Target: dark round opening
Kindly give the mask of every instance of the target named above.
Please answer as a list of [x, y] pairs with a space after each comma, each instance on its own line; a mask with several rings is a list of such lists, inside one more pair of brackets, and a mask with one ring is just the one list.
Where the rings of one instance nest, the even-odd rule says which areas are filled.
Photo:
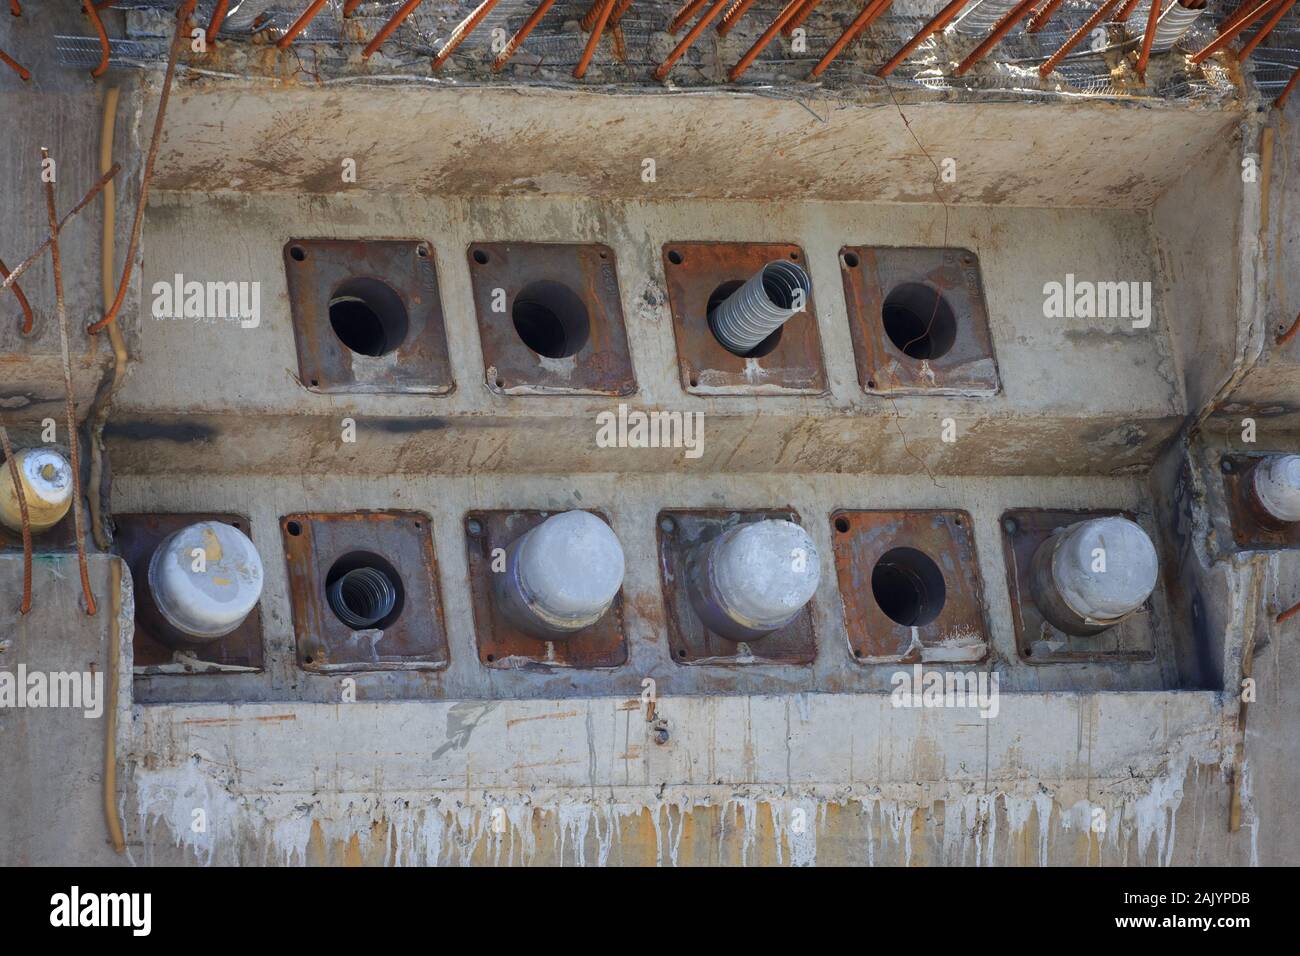
[[290, 248], [290, 256], [296, 261], [301, 262], [305, 260], [306, 256], [305, 250], [300, 246], [295, 245]]
[[668, 253], [669, 262], [675, 265], [680, 265], [683, 261], [683, 256], [679, 251], [673, 250]]
[[475, 262], [481, 265], [486, 264], [489, 260], [488, 254], [482, 250], [475, 250], [473, 253], [473, 258]]
[[299, 522], [293, 521], [289, 521], [286, 525], [287, 532], [292, 536], [299, 536], [303, 530]]
[[590, 332], [590, 322], [585, 304], [577, 294], [560, 282], [543, 280], [527, 285], [515, 298], [512, 308], [512, 320], [517, 333], [526, 346], [539, 355], [551, 358], [562, 358], [574, 355], [586, 345]]
[[328, 603], [339, 620], [354, 630], [386, 628], [396, 621], [402, 612], [404, 601], [404, 590], [400, 576], [392, 564], [382, 557], [371, 552], [355, 551], [340, 557], [331, 567], [326, 579], [326, 591]]
[[935, 359], [947, 353], [955, 343], [956, 321], [952, 308], [941, 294], [929, 286], [918, 283], [908, 283], [897, 287], [889, 293], [882, 306], [882, 320], [885, 332], [896, 347], [906, 355], [914, 359]]
[[850, 268], [856, 268], [859, 266], [860, 262], [859, 256], [855, 253], [851, 252], [847, 252], [843, 254], [842, 258], [844, 265]]
[[408, 329], [408, 316], [404, 302], [395, 290], [378, 279], [363, 277], [347, 280], [334, 291], [329, 303], [330, 323], [339, 340], [354, 353], [375, 357], [384, 355], [397, 349], [405, 340]]
[[[706, 307], [706, 316], [711, 316], [715, 309], [745, 284], [743, 280], [732, 280], [717, 286], [709, 298]], [[783, 326], [778, 326], [775, 330], [747, 352], [737, 353], [743, 357], [760, 357], [770, 354], [780, 343]], [[774, 292], [765, 282], [765, 288], [773, 302], [786, 308], [791, 307], [783, 287]], [[718, 340], [720, 345], [726, 348], [725, 344]], [[783, 297], [787, 301], [780, 301]]]
[[837, 517], [834, 521], [834, 525], [837, 531], [841, 533], [848, 533], [851, 526], [849, 520], [844, 517]]
[[878, 606], [893, 621], [907, 627], [928, 625], [940, 614], [945, 602], [945, 585], [942, 571], [929, 556], [914, 548], [901, 547], [888, 550], [877, 562], [872, 572], [872, 592]]

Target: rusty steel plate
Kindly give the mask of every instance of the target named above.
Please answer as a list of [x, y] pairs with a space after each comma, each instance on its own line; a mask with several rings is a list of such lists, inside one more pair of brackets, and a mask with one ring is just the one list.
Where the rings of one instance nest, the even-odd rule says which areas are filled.
[[[989, 643], [984, 599], [970, 518], [966, 511], [917, 510], [905, 511], [836, 510], [831, 516], [833, 550], [848, 640], [855, 659], [863, 663], [976, 662], [986, 657]], [[918, 611], [903, 623], [888, 614], [882, 601], [896, 612], [914, 602]], [[940, 581], [926, 581], [927, 574], [942, 575]]]
[[657, 539], [660, 571], [667, 612], [670, 653], [676, 663], [684, 665], [804, 665], [813, 663], [816, 655], [816, 642], [810, 601], [792, 622], [779, 630], [748, 643], [731, 641], [709, 630], [698, 617], [689, 599], [686, 576], [689, 559], [694, 550], [736, 525], [770, 519], [781, 519], [801, 524], [800, 514], [792, 510], [732, 511], [723, 509], [662, 510], [657, 517]]
[[418, 240], [369, 240], [291, 239], [284, 247], [284, 262], [302, 386], [324, 393], [448, 393], [454, 388], [432, 245]]
[[[120, 514], [114, 516], [114, 548], [128, 566], [132, 578], [135, 604], [133, 653], [135, 670], [147, 672], [173, 662], [175, 649], [158, 636], [167, 630], [148, 585], [148, 567], [154, 551], [167, 536], [189, 525], [203, 521], [226, 523], [251, 537], [250, 523], [245, 516], [222, 513], [183, 513], [179, 514]], [[186, 646], [200, 662], [262, 670], [264, 658], [260, 601], [235, 631], [214, 641]]]
[[470, 244], [467, 253], [488, 389], [502, 394], [593, 394], [621, 396], [636, 392], [636, 382], [626, 334], [614, 251], [603, 244], [525, 243], [483, 243]]
[[[549, 670], [553, 668], [593, 669], [618, 667], [627, 660], [628, 653], [623, 628], [623, 594], [620, 590], [609, 610], [594, 624], [565, 639], [550, 641], [541, 640], [514, 627], [499, 614], [494, 594], [493, 553], [500, 548], [500, 555], [516, 539], [555, 513], [543, 511], [473, 511], [466, 514], [465, 522], [471, 591], [474, 610], [479, 659], [487, 668]], [[607, 516], [592, 510], [595, 515], [608, 523]]]
[[[976, 395], [995, 395], [1001, 388], [976, 254], [962, 249], [847, 246], [840, 249], [840, 266], [860, 386], [868, 392]], [[942, 297], [937, 309], [932, 290], [937, 290]]]
[[1112, 627], [1093, 636], [1070, 635], [1057, 629], [1044, 618], [1033, 599], [1031, 587], [1032, 561], [1037, 548], [1056, 531], [1082, 520], [1119, 515], [1135, 521], [1133, 513], [1114, 510], [1070, 510], [1014, 509], [1004, 512], [1001, 521], [1004, 557], [1006, 562], [1017, 650], [1021, 660], [1034, 665], [1076, 662], [1145, 662], [1154, 660], [1154, 632], [1150, 599], [1139, 611]]
[[682, 386], [686, 391], [698, 394], [822, 394], [828, 390], [813, 295], [809, 294], [807, 308], [791, 317], [758, 351], [767, 353], [741, 357], [719, 344], [708, 324], [709, 301], [728, 286], [738, 287], [773, 260], [787, 259], [809, 270], [803, 250], [797, 245], [778, 243], [678, 242], [666, 244], [662, 250], [668, 298], [673, 320]]
[[1300, 522], [1282, 523], [1273, 521], [1255, 502], [1249, 479], [1256, 464], [1267, 456], [1263, 454], [1253, 455], [1232, 454], [1224, 456], [1221, 461], [1228, 513], [1235, 545], [1241, 550], [1286, 550], [1300, 548]]
[[[299, 666], [308, 671], [429, 670], [446, 667], [449, 657], [429, 517], [423, 513], [407, 511], [362, 512], [334, 514], [306, 513], [286, 515], [281, 521]], [[355, 630], [340, 619], [328, 603], [326, 585], [330, 570], [341, 559], [358, 554], [380, 557], [399, 575], [403, 591], [397, 618], [382, 629]]]

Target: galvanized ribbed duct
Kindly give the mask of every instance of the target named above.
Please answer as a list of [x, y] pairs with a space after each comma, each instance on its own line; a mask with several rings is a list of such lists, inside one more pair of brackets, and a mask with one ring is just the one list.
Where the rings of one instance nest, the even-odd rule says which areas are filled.
[[[1167, 52], [1184, 35], [1191, 26], [1207, 9], [1205, 0], [1179, 0], [1160, 14], [1152, 44], [1152, 50], [1158, 52]], [[1131, 27], [1142, 27], [1143, 31], [1139, 39], [1145, 36], [1145, 25], [1150, 13], [1151, 2], [1138, 4], [1128, 21]]]
[[811, 285], [807, 273], [799, 266], [786, 260], [775, 260], [768, 263], [738, 289], [710, 312], [708, 319], [714, 335], [723, 346], [737, 354], [744, 355], [750, 352], [790, 318], [807, 306]]
[[391, 614], [396, 604], [398, 595], [394, 584], [383, 571], [375, 567], [360, 567], [349, 571], [334, 581], [327, 589], [327, 597], [331, 608], [343, 623], [356, 630], [371, 628]]
[[1018, 0], [980, 0], [957, 19], [952, 28], [957, 32], [964, 35], [986, 35], [990, 33], [997, 22], [1017, 4]]

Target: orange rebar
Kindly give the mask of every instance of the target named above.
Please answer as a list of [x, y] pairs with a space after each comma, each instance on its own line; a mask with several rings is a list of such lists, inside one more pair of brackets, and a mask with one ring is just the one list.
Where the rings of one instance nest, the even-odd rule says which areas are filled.
[[1267, 37], [1278, 24], [1283, 17], [1294, 5], [1297, 0], [1284, 0], [1276, 8], [1273, 14], [1260, 29], [1238, 52], [1239, 60], [1246, 60], [1263, 39]]
[[98, 63], [91, 71], [91, 77], [97, 78], [103, 75], [108, 69], [110, 52], [108, 36], [95, 4], [89, 0], [82, 0], [83, 10], [90, 19], [97, 34], [100, 46], [100, 59]]
[[1111, 22], [1120, 23], [1126, 23], [1136, 8], [1140, 0], [1127, 0], [1116, 14]]
[[24, 81], [30, 80], [30, 72], [0, 49], [0, 61], [12, 68], [20, 77]]
[[618, 0], [612, 12], [606, 27], [607, 30], [611, 30], [615, 27], [631, 6], [632, 0]]
[[954, 72], [957, 77], [963, 75], [989, 53], [1032, 9], [1037, 0], [1022, 0], [998, 21], [990, 35], [970, 54], [961, 63]]
[[310, 5], [275, 44], [277, 48], [284, 49], [308, 26], [329, 0], [314, 0]]
[[161, 133], [176, 67], [181, 47], [188, 39], [185, 26], [198, 0], [184, 0], [178, 12], [177, 23], [172, 42], [155, 119], [153, 133], [142, 176], [136, 210], [120, 283], [112, 305], [103, 317], [86, 328], [89, 334], [96, 334], [114, 321], [124, 301], [133, 268], [133, 261], [138, 247], [145, 205], [153, 169], [161, 142]]
[[670, 23], [668, 27], [668, 32], [675, 35], [709, 0], [690, 0], [678, 13]]
[[225, 19], [229, 5], [229, 0], [217, 0], [215, 8], [210, 22], [206, 32], [206, 41], [209, 45], [214, 43], [219, 33]]
[[1192, 55], [1189, 62], [1193, 64], [1198, 64], [1225, 47], [1239, 34], [1252, 24], [1270, 8], [1276, 0], [1266, 0], [1251, 11], [1201, 50]]
[[1063, 0], [1049, 0], [1042, 8], [1036, 12], [1027, 24], [1026, 31], [1030, 33], [1035, 33], [1040, 31], [1049, 21], [1063, 2]]
[[509, 40], [492, 65], [493, 71], [499, 71], [518, 49], [550, 8], [556, 0], [543, 0], [516, 33]]
[[[804, 5], [803, 0], [789, 0], [788, 4], [781, 12], [776, 19], [758, 39], [735, 66], [729, 72], [729, 79], [733, 82], [739, 79], [757, 57], [798, 11], [800, 7]], [[808, 0], [809, 12], [819, 4], [822, 0]]]
[[603, 0], [600, 13], [590, 33], [582, 55], [572, 74], [574, 78], [582, 78], [587, 70], [596, 48], [614, 7], [616, 0]]
[[[1290, 341], [1297, 333], [1300, 328], [1300, 314], [1288, 329], [1277, 337], [1276, 342], [1277, 345], [1284, 345]], [[1292, 84], [1296, 81], [1293, 74]]]
[[1051, 74], [1058, 63], [1091, 32], [1121, 0], [1105, 0], [1101, 7], [1063, 43], [1061, 47], [1039, 68], [1040, 77], [1045, 78]]
[[[1296, 70], [1283, 90], [1275, 100], [1273, 106], [1278, 109], [1284, 108], [1286, 99], [1295, 87], [1300, 76], [1300, 70]], [[1295, 326], [1291, 329], [1293, 335], [1296, 327]], [[1296, 324], [1300, 325], [1300, 319], [1298, 319]]]
[[32, 540], [29, 513], [25, 493], [15, 458], [15, 454], [5, 426], [3, 413], [0, 411], [0, 447], [6, 458], [9, 474], [14, 486], [15, 496], [19, 505], [23, 551], [23, 569], [24, 573], [23, 596], [19, 614], [25, 615], [31, 610], [32, 580]]
[[810, 78], [819, 76], [838, 56], [844, 49], [858, 38], [870, 25], [878, 17], [889, 7], [893, 0], [870, 0], [857, 17], [843, 32], [817, 64], [811, 69]]
[[18, 17], [22, 15], [22, 11], [19, 0], [10, 0], [10, 11], [12, 16]]
[[941, 31], [962, 10], [969, 0], [951, 0], [951, 2], [941, 10], [929, 21], [885, 64], [876, 72], [879, 77], [887, 77], [923, 42], [935, 33]]
[[800, 0], [798, 8], [792, 17], [786, 22], [781, 31], [784, 36], [788, 37], [792, 36], [794, 30], [803, 24], [818, 4], [812, 0]]
[[[70, 459], [73, 482], [73, 498], [72, 505], [80, 576], [88, 615], [93, 616], [97, 609], [90, 585], [81, 512], [81, 490], [79, 460], [79, 440], [77, 427], [65, 304], [58, 239], [59, 224], [55, 204], [55, 187], [53, 181], [49, 180], [44, 183], [56, 303], [56, 313], [59, 325]], [[43, 146], [41, 150], [43, 164], [49, 157], [49, 150]]]
[[1221, 35], [1227, 30], [1231, 28], [1235, 23], [1254, 9], [1257, 4], [1268, 5], [1272, 0], [1245, 0], [1227, 17], [1218, 25], [1217, 35]]
[[396, 29], [423, 0], [407, 0], [403, 5], [378, 32], [369, 44], [363, 49], [362, 58], [367, 59], [376, 52]]
[[345, 17], [350, 17], [363, 0], [346, 0], [341, 14]]
[[726, 36], [735, 24], [753, 4], [754, 0], [736, 0], [730, 7], [726, 10], [717, 26], [716, 30], [720, 36]]
[[[1139, 78], [1144, 81], [1147, 67], [1158, 21], [1161, 13], [1162, 0], [1151, 0], [1146, 28], [1144, 32], [1140, 53], [1135, 66], [1135, 70]], [[1177, 0], [1173, 0], [1176, 4]]]
[[439, 69], [459, 46], [479, 24], [495, 6], [498, 0], [484, 0], [477, 8], [473, 11], [454, 29], [446, 42], [436, 55], [430, 68], [435, 71]]
[[[30, 335], [33, 329], [34, 315], [30, 305], [25, 295], [15, 281], [13, 287], [15, 295], [19, 302], [24, 314], [24, 320], [20, 331], [24, 335]], [[9, 280], [10, 272], [4, 262], [0, 259], [0, 279]]]
[[1282, 623], [1299, 613], [1300, 613], [1300, 603], [1297, 603], [1288, 609], [1280, 613], [1276, 619], [1277, 623]]
[[[120, 164], [114, 163], [108, 172], [103, 175], [77, 205], [59, 221], [60, 231], [67, 222], [95, 198], [104, 187], [120, 170]], [[0, 282], [0, 291], [16, 286], [18, 278], [38, 260], [50, 243], [49, 237], [26, 259], [22, 262]]]

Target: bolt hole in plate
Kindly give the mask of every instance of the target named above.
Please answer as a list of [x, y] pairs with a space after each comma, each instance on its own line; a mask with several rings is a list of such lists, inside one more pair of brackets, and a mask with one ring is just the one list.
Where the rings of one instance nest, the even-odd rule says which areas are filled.
[[434, 670], [448, 665], [448, 648], [428, 516], [417, 512], [384, 511], [333, 514], [305, 513], [284, 516], [281, 521], [299, 666], [315, 671]]
[[630, 395], [637, 390], [626, 334], [615, 257], [611, 248], [597, 244], [525, 243], [473, 243], [467, 252], [485, 368], [485, 381], [490, 390], [512, 394], [579, 394]]
[[697, 394], [823, 394], [828, 390], [813, 295], [809, 295], [805, 310], [796, 314], [744, 356], [732, 352], [717, 341], [708, 321], [710, 310], [771, 261], [793, 260], [808, 268], [803, 250], [797, 245], [778, 243], [671, 242], [663, 247], [664, 272], [675, 336], [683, 390]]
[[977, 256], [962, 249], [847, 246], [840, 250], [841, 273], [859, 380], [864, 390], [883, 393], [918, 393], [981, 396], [996, 394], [1000, 388]]
[[675, 663], [694, 666], [703, 665], [747, 666], [752, 665], [810, 665], [816, 658], [816, 644], [812, 608], [817, 599], [813, 598], [789, 625], [744, 645], [711, 632], [700, 620], [691, 604], [687, 582], [687, 567], [694, 549], [739, 524], [771, 519], [781, 519], [801, 524], [800, 514], [792, 510], [732, 511], [720, 509], [660, 511], [656, 522], [660, 572], [667, 613], [670, 652]]
[[[184, 513], [180, 514], [114, 514], [114, 547], [131, 572], [135, 603], [133, 661], [136, 676], [152, 676], [147, 693], [151, 702], [159, 700], [155, 695], [162, 691], [161, 683], [175, 679], [187, 680], [189, 675], [166, 675], [158, 669], [173, 662], [175, 650], [158, 635], [170, 631], [153, 601], [148, 582], [148, 566], [155, 549], [169, 535], [190, 525], [203, 521], [224, 522], [247, 532], [250, 527], [247, 517], [221, 513]], [[200, 661], [215, 664], [262, 669], [264, 660], [260, 601], [235, 631], [213, 641], [188, 647]], [[235, 675], [225, 674], [220, 679], [226, 680]]]
[[[497, 549], [505, 550], [516, 539], [551, 516], [555, 512], [494, 510], [468, 512], [465, 523], [469, 576], [479, 658], [484, 664], [494, 668], [545, 671], [557, 668], [574, 669], [614, 668], [626, 662], [628, 653], [623, 621], [623, 590], [619, 591], [610, 608], [596, 623], [568, 637], [550, 642], [539, 639], [512, 626], [499, 612], [494, 592], [493, 552]], [[605, 514], [593, 511], [598, 517], [609, 523]]]
[[850, 652], [862, 663], [915, 662], [975, 662], [986, 657], [989, 642], [982, 585], [968, 514], [956, 510], [875, 511], [841, 510], [831, 515], [833, 551]]
[[285, 246], [285, 269], [299, 363], [299, 380], [315, 391], [335, 393], [448, 393], [454, 388], [447, 348], [435, 261], [430, 244], [417, 240], [348, 240], [296, 239]]
[[1022, 659], [1036, 665], [1077, 662], [1143, 662], [1155, 659], [1154, 623], [1150, 612], [1158, 587], [1144, 608], [1112, 627], [1092, 636], [1069, 635], [1046, 622], [1032, 598], [1031, 583], [1033, 557], [1039, 546], [1057, 530], [1083, 520], [1120, 514], [1134, 521], [1134, 514], [1112, 510], [1075, 510], [1011, 509], [1003, 514], [1000, 523], [1017, 649]]

